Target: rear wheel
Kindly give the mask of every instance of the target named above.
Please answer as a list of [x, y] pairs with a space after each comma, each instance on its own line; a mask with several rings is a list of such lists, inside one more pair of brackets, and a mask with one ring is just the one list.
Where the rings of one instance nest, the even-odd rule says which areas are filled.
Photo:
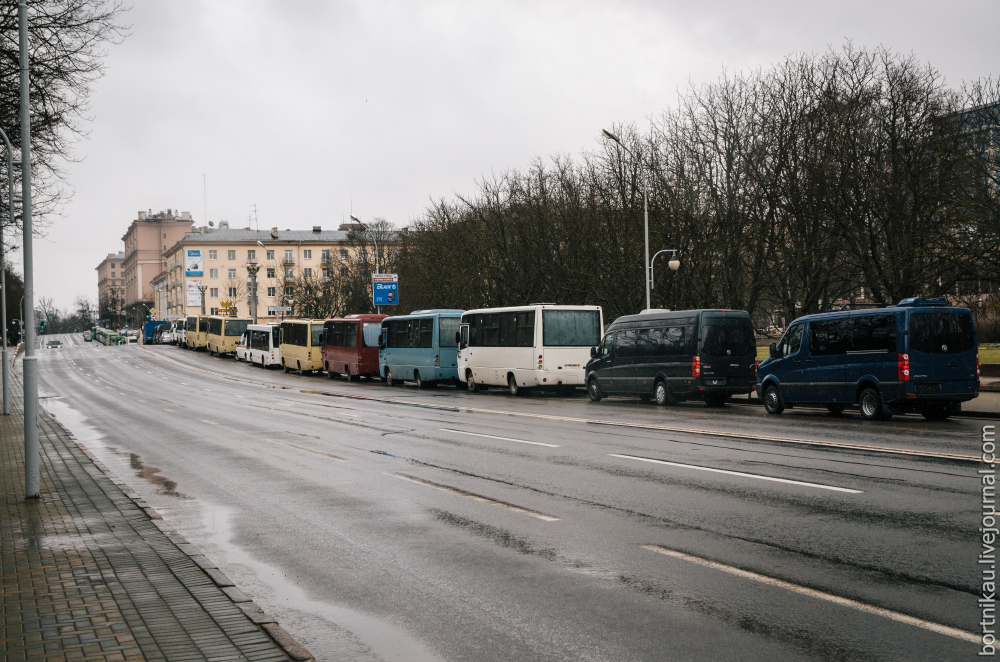
[[335, 378], [336, 374], [332, 369], [328, 368], [327, 367], [328, 373], [328, 378], [332, 380], [333, 379]]
[[655, 401], [658, 406], [664, 406], [673, 403], [674, 399], [671, 394], [668, 385], [662, 380], [658, 380], [654, 386], [654, 395]]
[[510, 374], [508, 377], [508, 389], [511, 396], [517, 396], [521, 393], [521, 389], [517, 383], [514, 375]]
[[862, 417], [866, 420], [874, 421], [879, 420], [888, 420], [893, 415], [887, 411], [883, 403], [880, 395], [876, 389], [870, 387], [863, 390], [859, 399], [859, 407]]
[[385, 375], [385, 379], [387, 386], [391, 387], [397, 385], [398, 382], [395, 380], [391, 372], [387, 370]]
[[479, 386], [476, 382], [473, 372], [471, 370], [467, 372], [467, 390], [474, 393], [480, 390]]
[[598, 402], [602, 399], [603, 395], [596, 376], [593, 376], [589, 379], [587, 387], [588, 395], [593, 402]]
[[426, 388], [426, 384], [423, 380], [419, 372], [420, 371], [415, 371], [414, 375], [416, 384], [418, 389], [422, 389]]
[[358, 381], [359, 377], [358, 375], [351, 372], [349, 366], [345, 365], [345, 369], [344, 373], [347, 377], [350, 382]]
[[782, 413], [784, 409], [778, 387], [772, 384], [765, 389], [763, 401], [765, 409], [767, 413], [775, 415]]

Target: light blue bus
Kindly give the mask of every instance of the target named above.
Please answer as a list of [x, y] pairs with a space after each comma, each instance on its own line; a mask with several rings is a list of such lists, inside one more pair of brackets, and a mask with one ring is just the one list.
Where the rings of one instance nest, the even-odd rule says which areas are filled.
[[379, 364], [380, 376], [391, 386], [407, 381], [415, 381], [419, 388], [432, 387], [441, 381], [457, 382], [457, 334], [460, 330], [462, 310], [451, 309], [418, 310], [408, 315], [385, 318], [382, 322], [382, 333], [379, 345]]

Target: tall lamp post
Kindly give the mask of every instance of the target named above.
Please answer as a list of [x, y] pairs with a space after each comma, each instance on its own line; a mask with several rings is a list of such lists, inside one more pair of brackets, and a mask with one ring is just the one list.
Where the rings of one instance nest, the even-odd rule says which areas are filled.
[[25, 497], [31, 499], [40, 497], [37, 358], [35, 354], [34, 303], [33, 289], [32, 212], [32, 174], [30, 120], [30, 98], [27, 29], [27, 8], [25, 0], [19, 0], [18, 10], [19, 28], [20, 100], [20, 139], [22, 172], [22, 204], [24, 291], [26, 300], [24, 325], [25, 335], [25, 351], [23, 360]]
[[[9, 404], [9, 376], [7, 330], [6, 288], [5, 275], [6, 267], [3, 240], [2, 228], [0, 228], [0, 324], [3, 330], [2, 347], [0, 354], [2, 358], [2, 409], [3, 415], [9, 415], [10, 411]], [[13, 148], [6, 133], [0, 129], [0, 135], [5, 145], [7, 154], [8, 176], [8, 221], [14, 225], [14, 167]]]
[[200, 292], [201, 304], [201, 315], [206, 315], [206, 301], [205, 294], [208, 288], [203, 282], [202, 284], [197, 286], [198, 291]]
[[[644, 273], [646, 296], [646, 309], [651, 308], [651, 293], [650, 270], [649, 247], [648, 210], [648, 198], [646, 186], [642, 185], [643, 196], [644, 200], [644, 226], [645, 248]], [[635, 160], [640, 163], [633, 152], [626, 146], [622, 142], [616, 135], [606, 130], [602, 129], [602, 133], [604, 137], [615, 142], [623, 149]]]
[[[373, 236], [371, 236], [375, 249], [375, 273], [377, 274], [381, 273], [379, 263], [379, 253], [377, 239]], [[371, 232], [365, 223], [364, 223], [351, 214], [350, 219], [361, 226], [370, 236]], [[376, 306], [377, 312], [380, 313], [380, 306]]]
[[259, 270], [259, 266], [254, 258], [252, 262], [248, 260], [247, 269], [250, 281], [250, 290], [248, 299], [250, 314], [254, 324], [257, 324], [257, 293], [258, 289], [257, 280], [257, 274]]

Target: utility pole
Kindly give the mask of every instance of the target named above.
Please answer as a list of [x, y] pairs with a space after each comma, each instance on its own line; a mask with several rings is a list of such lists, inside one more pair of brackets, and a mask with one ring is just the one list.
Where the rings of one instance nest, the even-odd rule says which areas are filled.
[[30, 99], [27, 30], [27, 9], [25, 0], [20, 0], [18, 8], [19, 30], [21, 155], [22, 171], [22, 212], [23, 242], [25, 351], [23, 360], [25, 497], [29, 499], [40, 497], [37, 359], [35, 355], [35, 336], [33, 282], [32, 221], [32, 200], [31, 196], [32, 172], [30, 124]]

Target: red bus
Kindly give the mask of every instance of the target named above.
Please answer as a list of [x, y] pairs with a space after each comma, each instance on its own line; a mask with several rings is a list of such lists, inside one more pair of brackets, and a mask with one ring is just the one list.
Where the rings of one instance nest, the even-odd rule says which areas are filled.
[[370, 378], [379, 376], [379, 340], [381, 332], [381, 322], [388, 315], [372, 314], [357, 314], [339, 318], [326, 320], [324, 324], [323, 366], [327, 371], [331, 379], [340, 373], [353, 382], [362, 376]]

